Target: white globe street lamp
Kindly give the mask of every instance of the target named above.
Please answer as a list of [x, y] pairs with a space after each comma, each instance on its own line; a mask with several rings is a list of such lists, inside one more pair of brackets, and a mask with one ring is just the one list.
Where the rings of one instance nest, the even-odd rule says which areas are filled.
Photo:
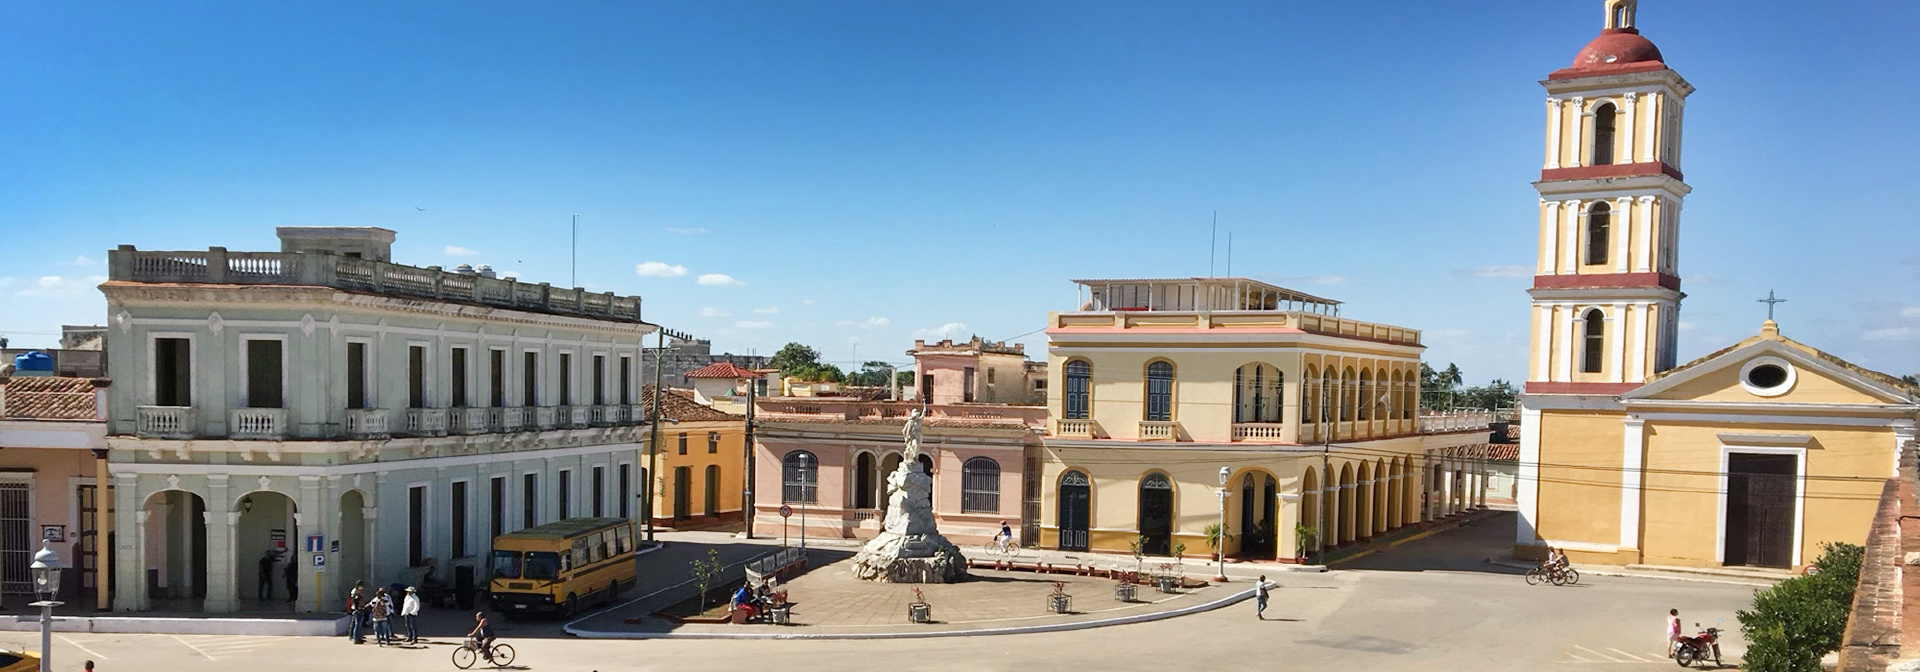
[[60, 575], [64, 567], [58, 554], [50, 548], [50, 542], [43, 540], [43, 546], [35, 555], [30, 566], [40, 601], [29, 604], [42, 609], [40, 672], [52, 672], [50, 650], [52, 615], [52, 609], [64, 603], [55, 601], [59, 589]]

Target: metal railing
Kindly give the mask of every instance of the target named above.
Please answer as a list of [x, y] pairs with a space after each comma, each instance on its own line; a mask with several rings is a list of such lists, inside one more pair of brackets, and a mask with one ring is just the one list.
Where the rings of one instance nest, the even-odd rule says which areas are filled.
[[153, 283], [270, 284], [321, 286], [376, 293], [472, 303], [541, 312], [636, 322], [641, 321], [641, 297], [554, 287], [547, 283], [523, 283], [511, 278], [491, 278], [445, 271], [438, 267], [416, 267], [320, 253], [257, 252], [231, 252], [219, 246], [203, 251], [141, 251], [125, 244], [109, 253], [110, 280]]

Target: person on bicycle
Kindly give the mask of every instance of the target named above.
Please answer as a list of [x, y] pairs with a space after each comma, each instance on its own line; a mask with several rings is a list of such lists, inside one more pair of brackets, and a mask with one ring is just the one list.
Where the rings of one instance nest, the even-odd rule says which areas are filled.
[[1542, 566], [1546, 569], [1553, 570], [1564, 569], [1568, 563], [1564, 554], [1555, 548], [1549, 547], [1547, 557]]
[[1000, 523], [1000, 531], [996, 536], [994, 540], [1000, 547], [1001, 552], [1007, 553], [1012, 537], [1012, 532], [1007, 521], [1003, 520]]
[[489, 621], [485, 616], [484, 612], [475, 612], [477, 625], [468, 635], [470, 645], [490, 663], [493, 661], [491, 645], [495, 639], [495, 633]]

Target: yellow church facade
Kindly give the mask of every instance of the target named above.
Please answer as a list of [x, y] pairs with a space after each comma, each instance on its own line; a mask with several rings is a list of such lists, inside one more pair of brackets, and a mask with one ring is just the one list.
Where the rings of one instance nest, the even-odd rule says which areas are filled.
[[1041, 547], [1126, 553], [1137, 543], [1146, 555], [1207, 556], [1206, 528], [1225, 522], [1225, 554], [1249, 560], [1301, 561], [1302, 553], [1352, 544], [1398, 529], [1484, 505], [1487, 418], [1424, 416], [1417, 407], [1421, 338], [1417, 330], [1341, 317], [1335, 301], [1244, 278], [1079, 280], [1080, 310], [1049, 315], [1048, 427], [1039, 452]]
[[1634, 0], [1607, 0], [1603, 33], [1581, 50], [1572, 66], [1548, 75], [1546, 163], [1536, 187], [1541, 196], [1539, 266], [1532, 291], [1532, 358], [1522, 403], [1516, 556], [1541, 557], [1548, 547], [1560, 548], [1576, 561], [1622, 564], [1796, 568], [1816, 560], [1822, 542], [1863, 543], [1883, 479], [1893, 475], [1900, 447], [1913, 441], [1920, 398], [1897, 379], [1858, 367], [1782, 336], [1771, 318], [1754, 338], [1682, 366], [1674, 365], [1681, 295], [1678, 259], [1680, 208], [1689, 190], [1680, 169], [1684, 105], [1694, 88], [1663, 62], [1657, 48], [1637, 32]]

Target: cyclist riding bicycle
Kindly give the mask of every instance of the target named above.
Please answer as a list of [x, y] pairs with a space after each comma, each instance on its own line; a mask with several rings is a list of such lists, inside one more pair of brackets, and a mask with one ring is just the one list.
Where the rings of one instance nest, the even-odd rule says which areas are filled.
[[1559, 570], [1567, 568], [1569, 563], [1564, 553], [1555, 548], [1549, 547], [1547, 558], [1542, 564], [1542, 568], [1553, 570]]
[[1002, 553], [1007, 552], [1012, 539], [1012, 532], [1006, 520], [999, 521], [1001, 526], [999, 533], [995, 536], [994, 540], [999, 546]]
[[490, 663], [492, 662], [492, 644], [495, 639], [495, 633], [483, 611], [475, 613], [477, 623], [476, 627], [468, 634], [468, 643]]

